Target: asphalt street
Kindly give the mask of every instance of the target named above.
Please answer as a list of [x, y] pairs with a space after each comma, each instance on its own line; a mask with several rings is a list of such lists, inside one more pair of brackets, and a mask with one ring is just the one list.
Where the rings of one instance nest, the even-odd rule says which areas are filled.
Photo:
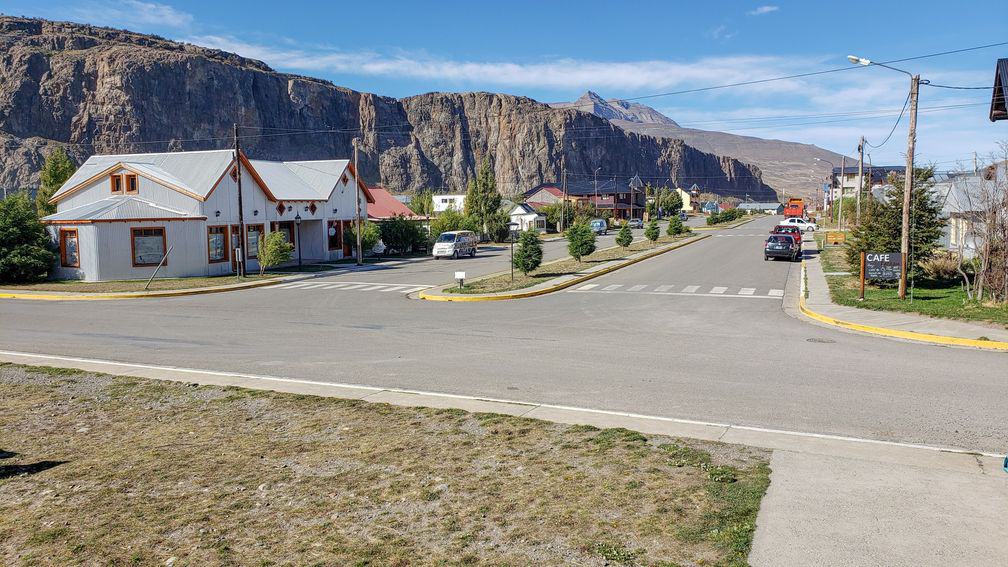
[[[783, 289], [794, 300], [799, 264], [763, 261], [762, 241], [776, 219], [760, 219], [733, 229], [711, 231], [711, 237], [590, 281], [593, 285], [519, 301], [472, 303], [425, 302], [377, 285], [384, 282], [429, 285], [447, 281], [442, 272], [476, 265], [470, 261], [417, 261], [363, 273], [339, 274], [316, 280], [376, 282], [360, 287], [266, 288], [212, 295], [107, 302], [36, 302], [0, 299], [0, 343], [3, 349], [442, 392], [616, 410], [691, 419], [993, 451], [1008, 449], [1008, 361], [1004, 354], [915, 344], [838, 331], [797, 320], [783, 311]], [[481, 253], [485, 270], [498, 271], [507, 267]]]

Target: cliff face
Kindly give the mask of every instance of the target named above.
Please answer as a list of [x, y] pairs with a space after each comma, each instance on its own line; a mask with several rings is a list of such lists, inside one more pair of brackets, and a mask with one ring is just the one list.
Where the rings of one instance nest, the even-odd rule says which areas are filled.
[[658, 185], [671, 179], [685, 186], [695, 182], [708, 191], [773, 199], [757, 168], [729, 158], [701, 152], [683, 142], [627, 132], [590, 113], [550, 107], [525, 98], [489, 93], [431, 93], [399, 100], [342, 88], [321, 80], [279, 73], [262, 63], [227, 53], [139, 34], [84, 25], [0, 16], [0, 186], [12, 189], [37, 186], [37, 172], [50, 145], [65, 145], [78, 164], [92, 154], [205, 149], [231, 147], [232, 123], [242, 124], [242, 146], [251, 157], [266, 159], [318, 159], [352, 155], [351, 139], [362, 136], [360, 164], [364, 178], [398, 191], [425, 188], [461, 190], [485, 157], [492, 162], [501, 191], [511, 194], [560, 177], [562, 162], [570, 175], [589, 175], [599, 166], [604, 174], [627, 179], [635, 174]]

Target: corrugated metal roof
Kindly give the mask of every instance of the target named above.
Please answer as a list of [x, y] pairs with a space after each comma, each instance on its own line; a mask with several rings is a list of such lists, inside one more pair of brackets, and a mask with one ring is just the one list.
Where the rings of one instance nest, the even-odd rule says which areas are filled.
[[298, 174], [286, 162], [280, 162], [257, 160], [248, 161], [266, 184], [275, 198], [279, 200], [312, 200], [327, 199], [329, 195], [339, 178], [320, 174], [319, 177], [331, 180], [332, 184], [325, 190], [318, 190], [322, 183], [311, 184]]
[[784, 206], [780, 203], [770, 202], [743, 202], [738, 205], [738, 208], [745, 210], [750, 209], [759, 210], [774, 209]]
[[105, 221], [147, 219], [201, 219], [202, 217], [189, 214], [131, 196], [114, 196], [46, 216], [40, 219], [45, 222], [92, 221]]
[[210, 150], [208, 151], [178, 152], [139, 154], [124, 154], [94, 155], [88, 158], [53, 196], [57, 198], [85, 181], [118, 164], [128, 165], [138, 169], [143, 168], [152, 176], [162, 179], [194, 194], [206, 197], [214, 184], [232, 161], [233, 150]]

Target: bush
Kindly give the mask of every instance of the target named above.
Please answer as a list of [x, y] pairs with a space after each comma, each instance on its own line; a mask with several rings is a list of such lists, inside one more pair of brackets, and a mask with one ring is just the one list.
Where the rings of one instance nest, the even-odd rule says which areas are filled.
[[475, 219], [467, 216], [453, 209], [448, 209], [440, 214], [430, 222], [430, 228], [429, 241], [437, 238], [441, 233], [446, 232], [464, 230], [468, 230], [479, 233], [479, 226]]
[[657, 221], [651, 220], [648, 225], [644, 232], [645, 237], [653, 243], [657, 241], [660, 235], [660, 230]]
[[[373, 249], [381, 237], [381, 231], [377, 224], [369, 221], [364, 221], [362, 225], [362, 238], [361, 243], [362, 249], [365, 253]], [[349, 243], [350, 247], [356, 250], [356, 242], [355, 223], [353, 223], [344, 230], [344, 242]]]
[[38, 281], [46, 278], [57, 258], [54, 244], [40, 221], [34, 205], [23, 191], [0, 201], [0, 280], [12, 283], [21, 283]]
[[406, 219], [404, 216], [398, 215], [379, 224], [382, 242], [390, 249], [398, 251], [400, 254], [404, 254], [416, 245], [422, 242], [424, 238], [419, 227], [416, 222]]
[[628, 225], [624, 224], [620, 229], [617, 235], [615, 240], [616, 244], [622, 247], [628, 247], [631, 243], [633, 239], [632, 233]]
[[676, 236], [684, 232], [684, 226], [682, 222], [678, 216], [675, 216], [670, 219], [666, 232], [667, 236]]
[[929, 257], [919, 262], [920, 267], [928, 278], [939, 281], [950, 281], [958, 279], [960, 275], [958, 271], [961, 265], [961, 260], [958, 254], [948, 251], [937, 251]]
[[258, 241], [258, 251], [257, 260], [260, 266], [260, 276], [264, 273], [267, 268], [281, 264], [290, 260], [294, 248], [294, 244], [288, 242], [284, 232], [278, 231], [274, 231], [269, 233]]
[[520, 270], [525, 275], [534, 270], [541, 264], [543, 253], [540, 239], [538, 233], [531, 228], [521, 233], [519, 238], [518, 245], [514, 253], [513, 263], [514, 267]]
[[596, 235], [587, 222], [580, 222], [575, 224], [567, 231], [568, 247], [568, 251], [573, 258], [580, 262], [583, 257], [592, 254], [596, 248]]

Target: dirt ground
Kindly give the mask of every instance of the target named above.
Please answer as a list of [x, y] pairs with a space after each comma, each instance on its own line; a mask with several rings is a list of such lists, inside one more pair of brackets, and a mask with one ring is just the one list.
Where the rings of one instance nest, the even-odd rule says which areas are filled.
[[4, 565], [462, 565], [745, 565], [759, 504], [769, 482], [768, 452], [747, 447], [645, 436], [622, 429], [601, 430], [498, 415], [416, 408], [222, 387], [201, 386], [0, 364], [0, 556]]

